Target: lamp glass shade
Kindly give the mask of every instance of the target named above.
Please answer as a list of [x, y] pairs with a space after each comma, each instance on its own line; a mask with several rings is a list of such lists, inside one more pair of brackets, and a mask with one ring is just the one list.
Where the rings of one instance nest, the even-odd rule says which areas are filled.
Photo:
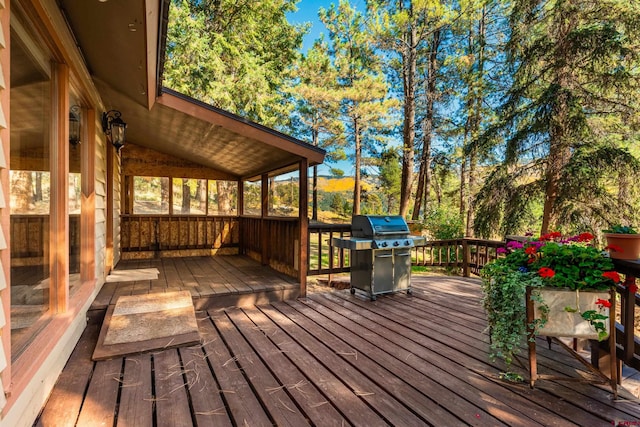
[[80, 144], [80, 122], [79, 115], [72, 110], [69, 114], [69, 142], [74, 145]]
[[111, 121], [111, 135], [112, 143], [115, 147], [119, 149], [120, 147], [124, 146], [125, 141], [125, 137], [126, 123], [118, 117]]

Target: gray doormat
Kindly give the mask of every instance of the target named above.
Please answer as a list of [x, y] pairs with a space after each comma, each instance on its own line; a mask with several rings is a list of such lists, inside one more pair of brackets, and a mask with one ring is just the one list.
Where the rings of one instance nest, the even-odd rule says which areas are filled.
[[197, 322], [190, 292], [185, 290], [176, 292], [158, 293], [144, 295], [120, 296], [114, 305], [109, 305], [92, 359], [100, 360], [163, 349], [195, 344], [200, 341]]

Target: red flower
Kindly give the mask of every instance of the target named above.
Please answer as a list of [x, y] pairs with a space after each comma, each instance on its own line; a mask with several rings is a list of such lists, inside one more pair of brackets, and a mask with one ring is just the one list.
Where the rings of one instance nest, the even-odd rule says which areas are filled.
[[600, 308], [604, 307], [609, 308], [611, 307], [611, 303], [609, 300], [601, 299], [597, 299], [595, 303], [596, 303], [596, 305], [600, 306]]
[[607, 271], [609, 272], [604, 272], [602, 275], [603, 277], [611, 279], [615, 283], [619, 283], [621, 280], [619, 274], [615, 271]]
[[554, 277], [555, 273], [555, 271], [550, 268], [546, 267], [541, 267], [538, 272], [541, 277], [546, 278], [550, 278]]
[[537, 248], [534, 246], [530, 246], [525, 249], [525, 253], [529, 255], [535, 255], [537, 251]]
[[578, 242], [587, 242], [593, 240], [594, 236], [590, 233], [588, 232], [584, 232], [586, 233], [582, 233], [577, 236], [578, 238]]
[[609, 245], [604, 248], [604, 249], [609, 250], [614, 252], [618, 252], [620, 253], [624, 252], [622, 248], [620, 246], [616, 245]]
[[559, 238], [563, 235], [559, 232], [557, 231], [555, 232], [551, 232], [540, 236], [539, 240], [542, 241], [550, 241], [557, 238]]
[[638, 289], [637, 285], [634, 283], [632, 283], [628, 285], [628, 287], [632, 295], [635, 295], [637, 293]]

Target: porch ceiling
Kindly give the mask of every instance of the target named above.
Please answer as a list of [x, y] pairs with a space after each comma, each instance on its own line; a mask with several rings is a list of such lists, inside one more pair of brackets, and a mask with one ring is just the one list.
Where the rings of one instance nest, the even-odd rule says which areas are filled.
[[142, 146], [239, 177], [250, 177], [289, 166], [296, 167], [296, 162], [306, 157], [311, 165], [323, 163], [324, 150], [171, 91], [166, 91], [156, 98], [159, 33], [164, 0], [91, 1], [61, 0], [61, 5], [89, 68], [106, 109], [121, 110], [123, 120], [127, 122], [127, 141]]

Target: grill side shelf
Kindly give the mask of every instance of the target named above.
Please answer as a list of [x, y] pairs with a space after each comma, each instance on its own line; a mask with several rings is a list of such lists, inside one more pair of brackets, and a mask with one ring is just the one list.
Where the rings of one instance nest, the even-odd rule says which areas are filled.
[[372, 248], [372, 239], [352, 238], [337, 238], [333, 237], [331, 242], [333, 246], [340, 248], [352, 250], [366, 250]]

